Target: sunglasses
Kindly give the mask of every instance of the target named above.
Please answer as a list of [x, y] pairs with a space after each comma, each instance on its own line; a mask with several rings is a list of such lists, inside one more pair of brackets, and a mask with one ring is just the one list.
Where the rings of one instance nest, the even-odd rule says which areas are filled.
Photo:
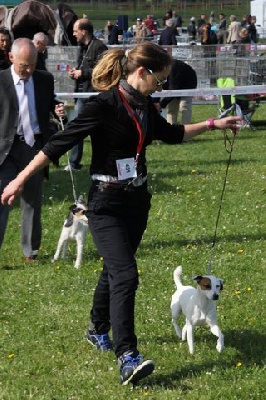
[[167, 81], [167, 79], [164, 79], [160, 80], [153, 71], [147, 68], [145, 69], [156, 79], [157, 85], [158, 86], [163, 86]]

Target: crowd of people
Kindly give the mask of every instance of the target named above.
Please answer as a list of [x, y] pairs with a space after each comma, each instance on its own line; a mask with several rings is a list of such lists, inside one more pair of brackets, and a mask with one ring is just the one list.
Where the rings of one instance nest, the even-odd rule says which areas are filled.
[[122, 42], [123, 38], [133, 40], [133, 42], [138, 43], [151, 39], [156, 35], [159, 39], [158, 43], [162, 45], [177, 45], [177, 36], [182, 35], [182, 29], [187, 32], [188, 41], [191, 43], [198, 41], [202, 44], [236, 44], [257, 43], [258, 37], [256, 26], [256, 16], [244, 15], [241, 21], [238, 22], [235, 15], [230, 15], [228, 23], [224, 13], [220, 12], [217, 18], [212, 10], [208, 18], [205, 14], [201, 14], [197, 20], [195, 16], [190, 17], [189, 22], [185, 27], [183, 18], [177, 14], [175, 10], [168, 10], [160, 21], [152, 15], [147, 15], [146, 18], [138, 17], [133, 25], [128, 28], [126, 32], [120, 32], [121, 39], [119, 42], [119, 33], [116, 20], [115, 24], [108, 21], [105, 28], [108, 38], [108, 44], [118, 44]]
[[[152, 42], [140, 40], [136, 45], [128, 50], [121, 48], [109, 49], [99, 40], [94, 37], [92, 23], [86, 18], [81, 18], [74, 24], [73, 33], [80, 47], [76, 67], [69, 71], [69, 78], [75, 80], [75, 92], [97, 91], [101, 93], [78, 103], [76, 117], [67, 123], [64, 129], [52, 135], [49, 130], [50, 112], [60, 119], [65, 117], [64, 105], [55, 99], [53, 75], [46, 71], [44, 54], [48, 43], [44, 35], [38, 34], [32, 39], [20, 38], [11, 43], [11, 37], [7, 31], [0, 31], [1, 59], [3, 66], [0, 76], [0, 94], [5, 100], [0, 103], [0, 246], [2, 245], [7, 227], [10, 208], [15, 198], [19, 196], [22, 216], [21, 237], [21, 247], [26, 262], [38, 262], [42, 233], [41, 213], [42, 205], [42, 186], [50, 162], [57, 163], [59, 158], [69, 150], [81, 145], [86, 137], [90, 136], [92, 153], [89, 174], [92, 182], [88, 191], [88, 218], [90, 230], [97, 249], [103, 260], [103, 266], [94, 295], [86, 339], [99, 350], [114, 351], [117, 359], [121, 384], [135, 383], [151, 374], [154, 369], [154, 360], [144, 358], [140, 353], [135, 328], [135, 298], [138, 285], [138, 273], [136, 253], [147, 225], [151, 201], [147, 178], [146, 150], [155, 138], [172, 146], [207, 132], [230, 129], [237, 133], [242, 122], [240, 117], [229, 116], [222, 119], [211, 118], [192, 124], [190, 120], [190, 106], [187, 99], [170, 99], [166, 105], [169, 118], [165, 119], [154, 105], [151, 94], [165, 88], [180, 88], [180, 80], [190, 73], [187, 86], [195, 87], [197, 83], [196, 75], [186, 63], [175, 61], [163, 47]], [[184, 23], [181, 18], [171, 11], [165, 19], [165, 30], [170, 27], [172, 32]], [[178, 124], [175, 110], [183, 101], [186, 112]], [[153, 30], [152, 22], [146, 19], [145, 24], [141, 21], [141, 29]], [[81, 168], [82, 150], [79, 154], [77, 170]], [[36, 69], [39, 53], [41, 69]], [[111, 35], [113, 27], [107, 30]], [[112, 329], [112, 341], [109, 335]]]

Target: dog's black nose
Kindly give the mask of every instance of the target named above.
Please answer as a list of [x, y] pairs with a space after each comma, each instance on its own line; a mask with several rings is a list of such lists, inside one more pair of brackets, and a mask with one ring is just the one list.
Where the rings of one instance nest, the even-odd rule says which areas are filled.
[[215, 301], [219, 299], [219, 295], [218, 294], [214, 294], [213, 296], [213, 300], [215, 300]]

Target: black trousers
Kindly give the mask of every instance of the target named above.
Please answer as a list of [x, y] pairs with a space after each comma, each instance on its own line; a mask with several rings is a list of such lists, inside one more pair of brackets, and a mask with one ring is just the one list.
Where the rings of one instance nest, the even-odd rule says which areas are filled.
[[103, 189], [95, 182], [92, 186], [89, 196], [89, 209], [88, 216], [91, 233], [99, 253], [105, 263], [94, 294], [93, 306], [91, 311], [90, 320], [99, 334], [107, 333], [111, 325], [113, 334], [114, 350], [118, 358], [124, 351], [137, 349], [137, 340], [134, 329], [134, 317], [135, 295], [138, 285], [138, 272], [135, 257], [135, 253], [142, 238], [143, 233], [146, 229], [151, 196], [147, 190], [146, 183], [140, 187], [134, 188], [130, 191], [125, 191], [122, 187], [116, 188], [115, 184]]

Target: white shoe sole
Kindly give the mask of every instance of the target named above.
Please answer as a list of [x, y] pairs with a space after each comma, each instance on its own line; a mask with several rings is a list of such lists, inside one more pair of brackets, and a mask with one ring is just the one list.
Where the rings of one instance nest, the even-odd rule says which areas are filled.
[[130, 383], [136, 384], [134, 383], [136, 383], [140, 380], [146, 377], [152, 373], [154, 369], [155, 366], [153, 361], [151, 360], [146, 360], [141, 364], [133, 371], [132, 375], [129, 376], [127, 380], [123, 381], [121, 380], [122, 385], [126, 385]]

